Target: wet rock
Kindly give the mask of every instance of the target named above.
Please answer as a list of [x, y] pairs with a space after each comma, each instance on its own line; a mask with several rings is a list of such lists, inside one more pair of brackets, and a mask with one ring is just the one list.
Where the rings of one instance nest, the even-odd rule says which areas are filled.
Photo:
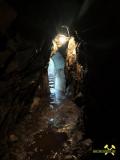
[[66, 157], [65, 155], [65, 160], [73, 160], [73, 156], [71, 155], [67, 155]]
[[37, 146], [34, 150], [36, 153], [38, 150]]
[[53, 159], [55, 159], [58, 153], [56, 151], [53, 156]]
[[33, 101], [31, 105], [31, 111], [33, 111], [37, 109], [38, 109], [38, 108], [40, 104], [40, 100], [42, 100], [38, 97], [34, 97]]
[[83, 132], [79, 131], [77, 131], [73, 134], [72, 138], [74, 142], [75, 140], [75, 143], [81, 140], [82, 140], [83, 136]]
[[82, 143], [86, 146], [90, 146], [92, 144], [92, 140], [88, 138], [89, 139], [84, 140]]
[[75, 160], [79, 159], [74, 155], [72, 155], [73, 159]]
[[18, 141], [18, 137], [14, 134], [10, 134], [9, 136], [9, 140], [10, 142], [14, 142]]
[[40, 148], [40, 152], [43, 152], [45, 150], [41, 149]]
[[49, 106], [52, 110], [54, 107], [54, 106], [50, 104]]

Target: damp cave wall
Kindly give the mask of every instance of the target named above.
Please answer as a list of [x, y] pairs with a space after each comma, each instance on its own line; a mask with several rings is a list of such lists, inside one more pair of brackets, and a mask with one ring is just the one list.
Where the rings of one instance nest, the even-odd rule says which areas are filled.
[[[7, 143], [9, 133], [12, 133], [14, 128], [16, 124], [23, 120], [26, 114], [30, 111], [31, 105], [33, 101], [33, 97], [38, 97], [42, 98], [43, 96], [47, 97], [48, 93], [47, 74], [47, 70], [46, 66], [48, 62], [48, 57], [45, 57], [36, 47], [28, 44], [22, 40], [22, 45], [19, 41], [16, 45], [17, 48], [10, 48], [14, 44], [16, 40], [13, 40], [12, 45], [10, 47], [6, 46], [3, 51], [1, 49], [0, 61], [2, 61], [0, 81], [0, 135], [0, 155], [4, 154], [7, 152], [6, 148], [8, 147], [6, 141]], [[49, 53], [47, 44], [42, 48], [42, 52], [46, 55]], [[37, 94], [38, 86], [40, 86], [39, 92]], [[1, 55], [4, 54], [4, 56]], [[10, 41], [12, 40], [11, 38]], [[43, 59], [42, 61], [40, 60]]]
[[[24, 19], [19, 17], [20, 11], [15, 8], [4, 1], [0, 3], [0, 14], [1, 12], [0, 19], [0, 159], [9, 159], [9, 154], [6, 154], [8, 150], [8, 136], [13, 132], [14, 128], [20, 121], [24, 119], [25, 115], [29, 113], [33, 99], [33, 97], [38, 97], [42, 98], [43, 96], [47, 96], [49, 91], [47, 81], [47, 69], [50, 53], [50, 47], [52, 39], [51, 40], [51, 35], [43, 34], [43, 32], [37, 36], [38, 35], [35, 31], [38, 29], [35, 27], [31, 27], [28, 32], [25, 30], [28, 30], [29, 24], [24, 28], [21, 23], [25, 23], [23, 22], [29, 23], [29, 19], [31, 15]], [[29, 33], [34, 33], [34, 34], [30, 36]], [[38, 93], [38, 85], [40, 89]], [[21, 24], [21, 30], [19, 29]]]
[[[118, 124], [120, 120], [119, 115], [119, 91], [120, 87], [119, 82], [120, 81], [119, 76], [119, 63], [120, 43], [119, 39], [120, 35], [120, 29], [119, 31], [120, 23], [119, 16], [120, 14], [118, 2], [110, 1], [92, 1], [88, 9], [82, 14], [81, 9], [79, 15], [79, 20], [75, 23], [75, 27], [78, 32], [78, 37], [84, 40], [82, 45], [80, 49], [82, 54], [79, 55], [79, 63], [83, 63], [87, 60], [88, 70], [87, 74], [84, 80], [84, 87], [83, 92], [85, 100], [85, 116], [86, 114], [85, 123], [86, 133], [92, 138], [97, 147], [101, 147], [106, 143], [110, 144], [114, 144], [119, 145], [119, 129]], [[86, 60], [84, 59], [86, 56]]]

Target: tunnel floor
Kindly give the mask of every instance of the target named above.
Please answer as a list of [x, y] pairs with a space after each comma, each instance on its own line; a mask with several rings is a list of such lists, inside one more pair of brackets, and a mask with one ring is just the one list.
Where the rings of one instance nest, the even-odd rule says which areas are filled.
[[68, 99], [65, 98], [61, 100], [61, 103], [57, 104], [53, 104], [53, 105], [44, 98], [41, 102], [41, 104], [39, 107], [28, 114], [21, 123], [18, 124], [14, 130], [10, 133], [11, 139], [8, 143], [9, 145], [10, 160], [70, 160], [79, 159], [83, 156], [87, 154], [90, 150], [92, 142], [90, 138], [84, 138], [84, 130], [83, 123], [81, 118], [81, 114], [82, 114], [79, 108], [73, 102]]

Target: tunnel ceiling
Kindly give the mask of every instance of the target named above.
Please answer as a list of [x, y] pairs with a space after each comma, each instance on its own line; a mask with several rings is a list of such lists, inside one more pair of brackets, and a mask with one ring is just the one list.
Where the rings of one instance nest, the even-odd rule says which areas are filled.
[[29, 39], [37, 39], [35, 40], [41, 39], [46, 36], [54, 36], [55, 33], [61, 24], [65, 24], [78, 31], [81, 36], [86, 40], [88, 40], [91, 44], [92, 42], [97, 40], [100, 44], [103, 39], [105, 39], [105, 43], [109, 38], [109, 41], [111, 41], [112, 37], [118, 35], [119, 29], [119, 11], [117, 3], [113, 3], [113, 1], [94, 0], [88, 1], [90, 0], [70, 0], [72, 1], [66, 0], [56, 1], [54, 0], [49, 2], [45, 0], [43, 1], [39, 1], [31, 0], [33, 1], [15, 0], [2, 0], [1, 2], [7, 3], [16, 11], [17, 17], [13, 24], [22, 35]]
[[39, 39], [45, 37], [45, 35], [48, 36], [54, 36], [54, 32], [58, 29], [60, 25], [65, 24], [69, 26], [73, 23], [73, 21], [76, 11], [78, 7], [77, 4], [72, 1], [71, 3], [68, 1], [62, 1], [58, 2], [53, 0], [54, 1], [47, 2], [49, 1], [23, 1], [17, 0], [19, 1], [11, 0], [7, 0], [10, 6], [11, 5], [16, 11], [18, 16], [17, 17], [15, 24], [17, 27], [18, 31], [22, 33], [22, 35], [30, 38]]
[[[119, 6], [117, 2], [115, 3], [111, 0], [110, 1], [98, 0], [70, 0], [72, 1], [67, 0], [55, 1], [55, 0], [47, 2], [47, 0], [38, 1], [33, 0], [29, 1], [19, 0], [0, 0], [0, 11], [1, 9], [0, 16], [1, 21], [0, 24], [0, 32], [5, 32], [9, 30], [13, 34], [20, 33], [24, 39], [40, 44], [45, 44], [47, 39], [49, 39], [49, 44], [55, 36], [57, 31], [59, 31], [59, 27], [64, 24], [68, 26], [72, 33], [77, 29], [78, 36], [82, 39], [87, 42], [88, 46], [102, 50], [103, 49], [109, 49], [114, 48], [119, 45], [120, 26], [119, 19]], [[5, 15], [7, 15], [6, 17], [5, 19]]]

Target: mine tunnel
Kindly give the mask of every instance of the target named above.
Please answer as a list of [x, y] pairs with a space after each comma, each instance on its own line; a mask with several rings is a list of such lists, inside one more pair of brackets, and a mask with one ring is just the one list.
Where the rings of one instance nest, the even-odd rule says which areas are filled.
[[[33, 0], [29, 1], [19, 0], [0, 0], [0, 160], [83, 160], [113, 158], [118, 156], [119, 144], [119, 123], [120, 119], [119, 112], [119, 73], [120, 31], [119, 6], [117, 1], [107, 0], [106, 1], [100, 0], [73, 0], [49, 1], [45, 0], [38, 1]], [[106, 154], [93, 152], [97, 149], [104, 149]]]

